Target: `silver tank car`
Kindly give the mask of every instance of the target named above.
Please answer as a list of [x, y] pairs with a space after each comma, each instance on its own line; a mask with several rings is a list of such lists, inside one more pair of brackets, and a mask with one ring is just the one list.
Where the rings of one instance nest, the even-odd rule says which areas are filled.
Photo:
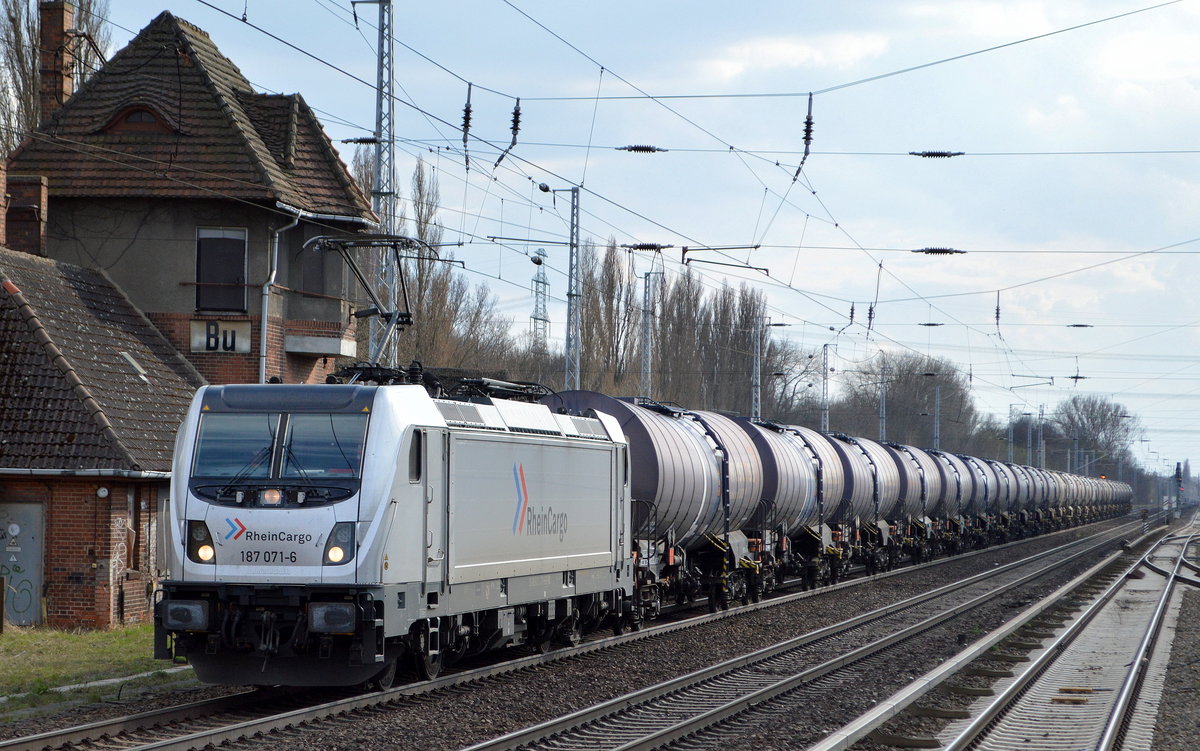
[[826, 496], [825, 504], [826, 522], [832, 524], [853, 524], [855, 520], [870, 521], [874, 515], [873, 487], [874, 483], [871, 471], [862, 452], [851, 441], [848, 436], [816, 434], [831, 448], [837, 460], [835, 465], [839, 468], [843, 483], [841, 498]]
[[[842, 457], [829, 436], [807, 427], [790, 424], [787, 429], [801, 440], [815, 458], [817, 474], [815, 485], [816, 491], [817, 515], [827, 523], [837, 521], [836, 516], [845, 496], [847, 481]], [[817, 523], [815, 518], [804, 526], [813, 526]]]
[[900, 506], [900, 477], [898, 468], [885, 447], [878, 443], [869, 439], [851, 436], [836, 435], [834, 436], [857, 451], [857, 456], [866, 469], [868, 478], [867, 488], [870, 494], [866, 510], [858, 514], [860, 521], [894, 520], [906, 517], [906, 510]]
[[946, 504], [946, 481], [944, 468], [936, 459], [923, 449], [896, 443], [883, 444], [896, 464], [900, 477], [900, 500], [909, 518], [926, 517], [934, 518], [943, 515]]
[[977, 512], [976, 476], [962, 459], [955, 454], [936, 450], [929, 452], [942, 464], [946, 472], [946, 512], [947, 516], [972, 515]]
[[990, 514], [994, 512], [993, 506], [996, 480], [995, 475], [981, 459], [967, 455], [956, 455], [967, 467], [968, 471], [974, 479], [973, 494], [970, 504], [976, 515]]
[[995, 513], [1003, 513], [1012, 512], [1017, 509], [1016, 499], [1019, 494], [1016, 485], [1016, 479], [1008, 466], [1001, 462], [995, 460], [985, 459], [984, 463], [996, 478], [995, 492], [992, 499], [992, 507]]
[[688, 549], [702, 543], [706, 534], [718, 535], [724, 531], [721, 451], [728, 457], [726, 468], [729, 479], [729, 529], [738, 530], [745, 526], [757, 511], [763, 490], [763, 465], [751, 437], [730, 418], [712, 412], [690, 411], [649, 402], [636, 403], [588, 391], [566, 391], [546, 397], [542, 402], [551, 408], [577, 412], [593, 411], [614, 416], [624, 431], [630, 446], [631, 498], [642, 507], [635, 509], [635, 526], [640, 537], [672, 537], [677, 545]]
[[816, 527], [819, 517], [817, 475], [817, 459], [802, 436], [794, 429], [779, 425], [756, 423], [745, 417], [736, 417], [733, 421], [746, 432], [759, 454], [763, 471], [762, 498], [772, 504], [775, 520], [789, 536], [799, 533], [803, 527]]

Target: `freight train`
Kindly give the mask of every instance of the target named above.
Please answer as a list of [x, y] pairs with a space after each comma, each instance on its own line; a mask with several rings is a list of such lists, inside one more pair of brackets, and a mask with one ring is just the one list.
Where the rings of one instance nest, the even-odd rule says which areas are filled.
[[162, 527], [171, 576], [157, 591], [154, 654], [162, 659], [186, 658], [205, 683], [268, 685], [390, 685], [402, 663], [427, 679], [463, 656], [512, 645], [546, 650], [556, 643], [576, 643], [588, 630], [636, 628], [667, 605], [706, 598], [710, 610], [757, 599], [788, 577], [812, 587], [835, 581], [857, 566], [869, 572], [1120, 513], [1132, 500], [1129, 485], [758, 420], [582, 391], [556, 393], [530, 385], [475, 379], [446, 395], [418, 375], [399, 385], [225, 385], [200, 388], [177, 435], [172, 489]]

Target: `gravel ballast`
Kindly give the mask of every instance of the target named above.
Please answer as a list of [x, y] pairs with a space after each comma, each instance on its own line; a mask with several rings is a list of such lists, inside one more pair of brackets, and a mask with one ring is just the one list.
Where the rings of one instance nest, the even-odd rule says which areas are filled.
[[[240, 747], [282, 747], [328, 751], [387, 746], [414, 750], [459, 748], [504, 734], [775, 643], [906, 598], [1015, 559], [1058, 545], [1083, 534], [1075, 530], [1064, 535], [1035, 539], [1016, 547], [953, 560], [937, 566], [837, 591], [822, 591], [795, 603], [744, 614], [669, 635], [646, 639], [634, 645], [595, 653], [420, 698], [404, 700], [368, 714], [320, 724], [320, 732], [304, 732], [243, 742]], [[99, 705], [73, 709], [69, 716], [19, 720], [0, 727], [0, 737], [10, 738], [132, 712], [128, 706]], [[159, 698], [144, 697], [137, 707], [140, 711], [160, 702]], [[914, 668], [907, 666], [896, 672], [911, 673]]]

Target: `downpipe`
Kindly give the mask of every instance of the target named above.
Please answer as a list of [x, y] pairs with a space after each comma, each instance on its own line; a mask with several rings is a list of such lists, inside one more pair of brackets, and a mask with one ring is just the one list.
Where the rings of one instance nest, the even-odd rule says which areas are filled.
[[259, 355], [259, 369], [258, 384], [266, 383], [266, 376], [268, 352], [268, 320], [271, 289], [274, 285], [278, 274], [280, 238], [283, 233], [298, 226], [302, 216], [297, 212], [290, 223], [273, 231], [269, 259], [269, 268], [267, 280], [262, 284]]

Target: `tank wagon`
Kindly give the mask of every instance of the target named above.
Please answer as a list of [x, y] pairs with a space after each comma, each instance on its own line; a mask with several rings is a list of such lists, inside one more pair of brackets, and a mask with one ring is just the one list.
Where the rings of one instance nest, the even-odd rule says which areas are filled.
[[710, 610], [757, 599], [785, 576], [800, 576], [809, 586], [835, 582], [856, 565], [873, 574], [907, 560], [920, 563], [932, 556], [1005, 541], [1119, 513], [1129, 505], [1132, 493], [1128, 485], [946, 452], [840, 434], [824, 434], [805, 427], [690, 410], [641, 399], [618, 399], [594, 392], [572, 391], [551, 395], [542, 402], [565, 413], [605, 413], [615, 418], [629, 442], [633, 542], [639, 616], [652, 617], [665, 604], [707, 595]]
[[854, 566], [869, 572], [1115, 514], [1131, 501], [1128, 485], [910, 446], [585, 391], [550, 394], [546, 389], [482, 380], [448, 397], [435, 385], [233, 385], [204, 387], [197, 393], [176, 440], [173, 485], [162, 527], [171, 575], [160, 587], [155, 613], [156, 657], [186, 656], [202, 681], [232, 684], [389, 685], [402, 659], [426, 678], [465, 655], [502, 647], [576, 642], [587, 629], [635, 627], [668, 605], [706, 596], [710, 610], [757, 599], [789, 576], [810, 587], [839, 580]]

